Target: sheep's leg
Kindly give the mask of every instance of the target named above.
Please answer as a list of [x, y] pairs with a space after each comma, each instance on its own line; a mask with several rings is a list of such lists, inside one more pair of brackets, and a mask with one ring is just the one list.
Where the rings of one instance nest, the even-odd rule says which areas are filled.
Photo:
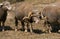
[[18, 27], [18, 21], [15, 17], [15, 31], [17, 31]]
[[25, 32], [27, 32], [27, 23], [25, 23]]
[[1, 25], [1, 20], [0, 22], [0, 27]]
[[4, 31], [5, 21], [3, 21], [2, 24], [3, 28], [2, 31]]
[[24, 27], [25, 25], [23, 21], [21, 21], [22, 27], [23, 32], [24, 31]]
[[52, 27], [51, 28], [50, 24], [48, 24], [48, 33], [51, 33]]
[[44, 22], [44, 26], [46, 29], [46, 33], [51, 33], [52, 28], [51, 28], [50, 24], [46, 21]]
[[33, 31], [32, 23], [29, 23], [30, 32], [32, 33], [33, 32], [32, 29]]

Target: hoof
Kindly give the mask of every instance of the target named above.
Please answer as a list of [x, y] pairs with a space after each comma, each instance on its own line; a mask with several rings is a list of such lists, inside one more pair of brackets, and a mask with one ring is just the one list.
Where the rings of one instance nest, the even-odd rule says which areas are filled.
[[48, 32], [49, 33], [51, 33], [50, 29]]
[[49, 33], [51, 33], [50, 31]]
[[49, 33], [50, 35], [51, 31], [47, 31], [44, 33]]
[[17, 29], [14, 30], [17, 31]]
[[32, 33], [34, 31], [31, 30], [30, 32]]
[[24, 31], [27, 32], [27, 30]]
[[60, 33], [60, 30], [57, 31]]
[[50, 31], [49, 33], [51, 33]]
[[4, 28], [2, 31], [4, 32]]

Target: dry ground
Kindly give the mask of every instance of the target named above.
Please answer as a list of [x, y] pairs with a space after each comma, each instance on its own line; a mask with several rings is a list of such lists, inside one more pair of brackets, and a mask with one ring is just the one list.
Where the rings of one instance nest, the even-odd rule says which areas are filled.
[[[0, 31], [0, 39], [60, 39], [60, 33], [53, 32], [54, 33], [48, 34], [48, 33], [44, 33], [42, 31], [46, 29], [43, 27], [43, 22], [41, 20], [40, 23], [36, 24], [33, 23], [33, 28], [34, 30], [33, 30], [33, 33], [27, 32], [26, 34], [25, 32], [20, 30], [21, 29], [21, 24], [19, 23], [19, 26], [18, 27], [19, 30], [15, 32], [14, 29], [15, 25], [14, 25], [14, 16], [12, 12], [9, 13], [9, 14], [6, 21], [6, 24], [5, 24], [6, 26], [5, 26], [5, 31], [4, 32]], [[40, 9], [42, 9], [42, 7]], [[0, 29], [1, 30], [2, 27]], [[39, 9], [39, 8], [36, 8]], [[38, 6], [39, 7], [39, 6]], [[12, 13], [12, 14], [11, 13]]]

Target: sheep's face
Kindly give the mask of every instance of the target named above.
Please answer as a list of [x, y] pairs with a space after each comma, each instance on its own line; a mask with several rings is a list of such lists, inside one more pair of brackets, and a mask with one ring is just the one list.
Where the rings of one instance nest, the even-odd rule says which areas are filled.
[[11, 4], [9, 3], [11, 2], [4, 2], [3, 5], [3, 7], [7, 9], [7, 10], [11, 10], [12, 8]]

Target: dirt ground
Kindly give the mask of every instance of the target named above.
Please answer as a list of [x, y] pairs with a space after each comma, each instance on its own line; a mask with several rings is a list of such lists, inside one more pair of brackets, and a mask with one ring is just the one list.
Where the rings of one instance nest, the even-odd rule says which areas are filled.
[[[5, 24], [5, 31], [4, 32], [0, 31], [0, 38], [1, 39], [60, 39], [60, 33], [54, 32], [50, 33], [52, 34], [46, 33], [41, 32], [45, 30], [45, 29], [43, 25], [43, 21], [41, 21], [37, 24], [34, 24], [33, 22], [33, 32], [32, 33], [28, 32], [27, 33], [23, 31], [19, 30], [22, 29], [21, 28], [21, 25], [19, 21], [18, 29], [20, 29], [17, 31], [15, 33], [14, 29], [15, 25], [14, 24], [14, 16], [12, 12], [11, 11], [12, 14], [9, 13]], [[1, 31], [2, 27], [0, 27], [0, 29]]]
[[29, 33], [27, 33], [20, 31], [15, 32], [11, 30], [11, 31], [0, 32], [0, 39], [60, 39], [60, 34], [59, 33], [55, 33], [47, 34], [43, 33], [39, 34], [33, 33], [32, 34], [28, 32]]

